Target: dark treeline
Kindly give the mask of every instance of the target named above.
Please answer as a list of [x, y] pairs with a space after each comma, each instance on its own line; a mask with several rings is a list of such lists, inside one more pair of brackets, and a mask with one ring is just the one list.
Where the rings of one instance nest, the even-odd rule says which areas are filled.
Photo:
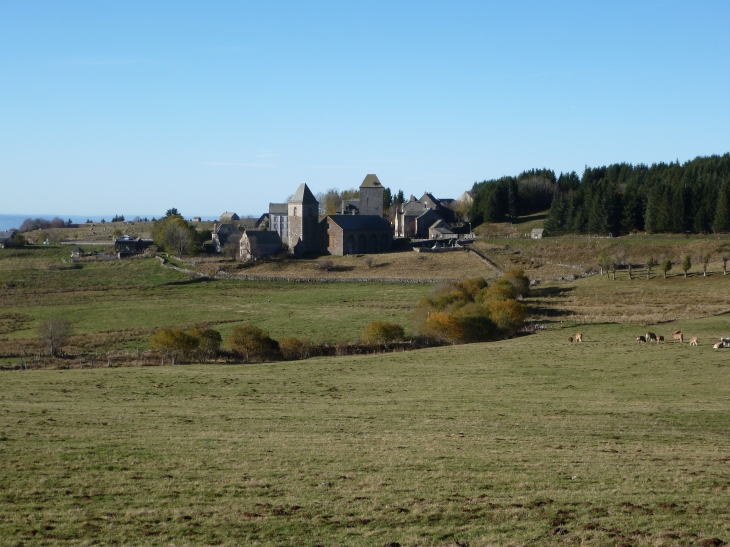
[[678, 162], [636, 166], [624, 163], [594, 168], [586, 167], [581, 178], [574, 172], [555, 177], [554, 172], [546, 169], [529, 171], [517, 176], [474, 184], [475, 197], [472, 214], [475, 221], [497, 222], [547, 209], [546, 198], [550, 203], [545, 228], [549, 235], [574, 233], [609, 234], [617, 235], [640, 231], [655, 233], [679, 233], [683, 232], [704, 233], [730, 231], [730, 154], [700, 157], [682, 164]]
[[475, 183], [472, 190], [474, 197], [472, 208], [471, 217], [474, 222], [501, 222], [516, 217], [544, 211], [550, 207], [556, 186], [556, 179], [554, 171], [547, 169], [535, 169], [521, 173], [518, 177], [508, 177]]

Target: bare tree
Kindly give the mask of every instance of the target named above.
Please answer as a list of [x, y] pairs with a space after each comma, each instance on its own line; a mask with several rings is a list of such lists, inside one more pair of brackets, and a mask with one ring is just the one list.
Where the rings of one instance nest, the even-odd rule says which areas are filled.
[[56, 317], [52, 317], [41, 321], [37, 328], [37, 334], [42, 343], [48, 347], [50, 355], [56, 355], [58, 350], [67, 340], [72, 331], [71, 323], [66, 319]]

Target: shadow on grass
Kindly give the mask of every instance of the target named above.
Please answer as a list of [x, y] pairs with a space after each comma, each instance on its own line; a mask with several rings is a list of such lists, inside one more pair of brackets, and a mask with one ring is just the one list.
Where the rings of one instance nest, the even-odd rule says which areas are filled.
[[167, 282], [162, 284], [166, 286], [188, 285], [206, 282], [215, 282], [219, 281], [219, 280], [205, 276], [201, 276], [203, 277], [198, 277], [185, 280]]
[[573, 287], [536, 287], [530, 289], [529, 297], [540, 298], [553, 298], [566, 296], [570, 292], [576, 289]]

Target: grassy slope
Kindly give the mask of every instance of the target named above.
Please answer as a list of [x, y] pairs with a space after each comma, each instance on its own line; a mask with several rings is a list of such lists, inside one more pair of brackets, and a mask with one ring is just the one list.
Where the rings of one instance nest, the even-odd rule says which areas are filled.
[[[569, 346], [565, 329], [498, 343], [441, 348], [384, 356], [322, 359], [298, 363], [248, 366], [201, 366], [4, 373], [0, 409], [0, 542], [40, 544], [259, 545], [381, 545], [395, 540], [403, 545], [441, 545], [458, 540], [480, 545], [546, 545], [565, 540], [586, 545], [689, 545], [709, 536], [730, 540], [728, 518], [730, 391], [727, 380], [730, 353], [712, 351], [705, 339], [728, 333], [727, 317], [686, 322], [680, 326], [703, 340], [701, 347], [634, 344], [634, 328], [619, 325], [585, 327], [585, 344]], [[558, 526], [567, 534], [552, 535]]]
[[[209, 281], [191, 282], [187, 275], [164, 268], [154, 259], [84, 263], [79, 270], [49, 270], [48, 266], [60, 264], [60, 259], [66, 256], [65, 250], [49, 248], [0, 253], [0, 314], [19, 313], [30, 317], [20, 330], [0, 335], [0, 344], [12, 344], [35, 337], [33, 329], [37, 321], [49, 316], [62, 316], [71, 319], [77, 333], [97, 333], [101, 331], [189, 324], [206, 322], [221, 323], [220, 329], [225, 336], [236, 323], [253, 323], [270, 330], [275, 337], [298, 336], [315, 340], [350, 340], [358, 338], [364, 326], [370, 321], [388, 319], [408, 326], [410, 310], [431, 287], [422, 284], [376, 283], [306, 284], [277, 282]], [[148, 332], [141, 340], [143, 347], [149, 336]], [[6, 283], [15, 284], [13, 288], [4, 288]]]

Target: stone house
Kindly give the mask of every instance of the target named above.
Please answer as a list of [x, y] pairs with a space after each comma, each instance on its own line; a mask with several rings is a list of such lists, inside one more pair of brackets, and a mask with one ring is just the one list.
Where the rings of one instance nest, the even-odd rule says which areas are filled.
[[428, 231], [428, 235], [429, 239], [453, 239], [458, 237], [450, 228], [448, 224], [441, 219], [439, 219], [430, 226]]
[[241, 233], [238, 227], [232, 223], [220, 223], [214, 222], [212, 233], [212, 244], [215, 252], [220, 253], [223, 251], [223, 247], [229, 243], [236, 244], [238, 239], [241, 237]]
[[355, 200], [344, 200], [341, 204], [338, 210], [338, 214], [363, 215], [374, 215], [383, 216], [383, 201], [384, 187], [375, 174], [367, 174], [359, 188], [359, 199]]
[[223, 223], [232, 223], [232, 222], [240, 220], [240, 217], [234, 212], [224, 212], [220, 217], [220, 222]]
[[531, 238], [534, 239], [543, 239], [544, 229], [538, 228], [536, 228], [531, 231]]
[[382, 216], [374, 215], [330, 215], [321, 221], [322, 239], [322, 250], [334, 255], [359, 254], [378, 253], [387, 251], [392, 247], [393, 231], [390, 225]]
[[71, 252], [71, 257], [74, 258], [81, 258], [85, 256], [85, 252], [82, 248], [78, 247], [75, 247]]
[[239, 250], [240, 258], [245, 261], [256, 260], [279, 253], [283, 248], [281, 238], [277, 232], [265, 230], [247, 230], [241, 235]]
[[14, 230], [10, 230], [8, 231], [4, 231], [0, 232], [0, 249], [14, 247], [14, 239], [17, 233], [19, 233]]
[[431, 193], [425, 192], [421, 199], [417, 199], [413, 196], [396, 211], [395, 220], [395, 231], [397, 237], [409, 237], [423, 239], [429, 238], [428, 231], [431, 225], [438, 220], [444, 220], [448, 225], [455, 221], [455, 213], [450, 207], [455, 201], [451, 199], [437, 199]]

